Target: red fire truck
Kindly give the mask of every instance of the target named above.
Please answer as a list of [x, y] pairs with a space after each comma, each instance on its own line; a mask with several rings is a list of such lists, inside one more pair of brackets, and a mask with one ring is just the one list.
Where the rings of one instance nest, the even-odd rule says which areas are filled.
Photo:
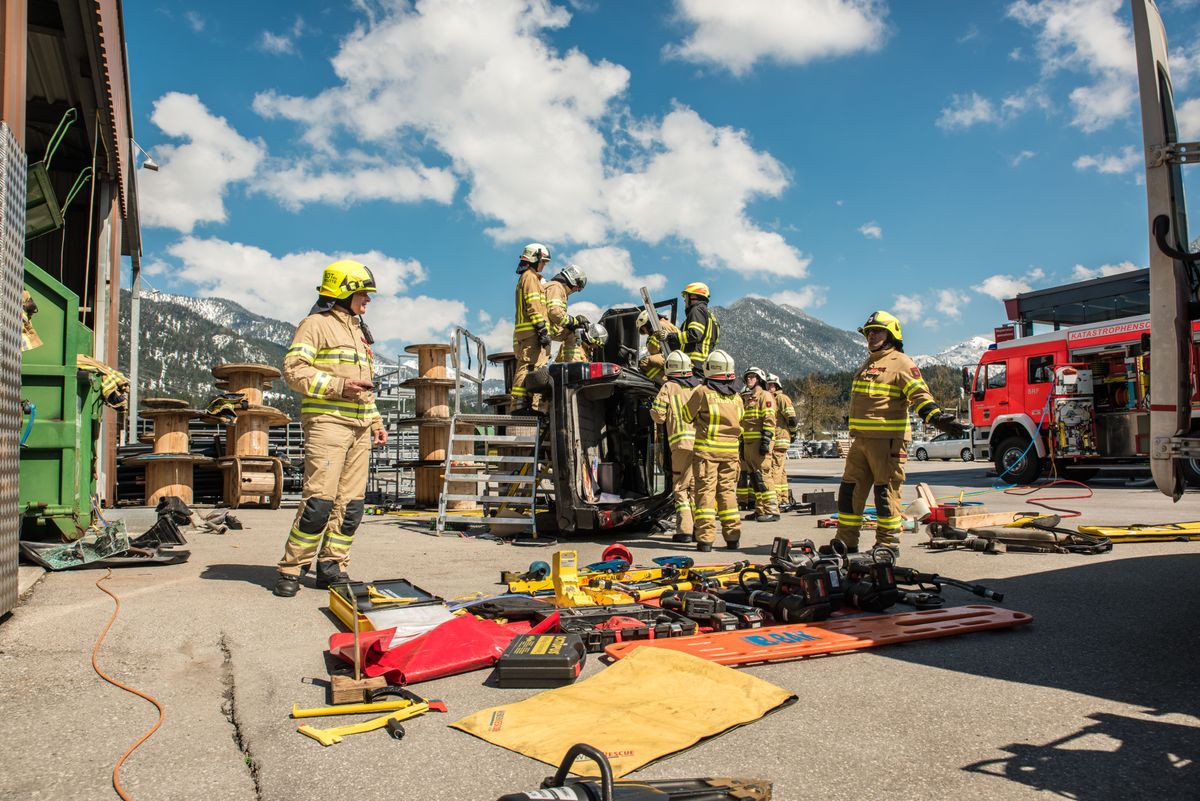
[[[1021, 484], [1031, 482], [1053, 464], [1059, 473], [1086, 479], [1105, 466], [1148, 466], [1152, 448], [1150, 423], [1151, 323], [1149, 315], [1086, 324], [998, 343], [985, 352], [978, 365], [965, 371], [964, 382], [970, 393], [976, 457], [992, 460], [1004, 481]], [[1193, 458], [1181, 462], [1185, 477], [1193, 486], [1200, 486], [1200, 460]], [[1200, 395], [1192, 385], [1191, 417], [1200, 420]], [[1192, 343], [1192, 364], [1200, 363], [1200, 347]], [[1193, 331], [1200, 335], [1200, 322], [1193, 322]]]

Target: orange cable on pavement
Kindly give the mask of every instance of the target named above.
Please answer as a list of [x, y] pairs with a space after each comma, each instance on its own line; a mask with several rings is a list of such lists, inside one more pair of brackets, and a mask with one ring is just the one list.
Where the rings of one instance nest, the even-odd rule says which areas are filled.
[[153, 704], [158, 709], [158, 719], [153, 726], [123, 753], [113, 768], [112, 777], [113, 787], [123, 801], [132, 801], [120, 783], [120, 770], [127, 758], [139, 747], [153, 735], [163, 722], [165, 715], [163, 706], [156, 698], [114, 679], [103, 672], [97, 663], [97, 655], [102, 643], [116, 619], [121, 607], [120, 597], [100, 584], [111, 577], [112, 569], [108, 568], [106, 574], [95, 582], [95, 586], [113, 599], [115, 606], [111, 616], [96, 641], [92, 650], [91, 663], [94, 670], [105, 681], [123, 690], [138, 696]]

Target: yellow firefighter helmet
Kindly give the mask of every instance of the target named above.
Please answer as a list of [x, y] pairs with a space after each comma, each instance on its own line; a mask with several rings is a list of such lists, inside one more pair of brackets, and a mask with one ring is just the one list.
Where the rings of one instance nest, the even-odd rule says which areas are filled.
[[378, 290], [371, 270], [361, 263], [353, 260], [339, 260], [326, 267], [323, 273], [321, 284], [317, 289], [320, 295], [337, 299], [347, 298], [359, 291], [374, 292]]

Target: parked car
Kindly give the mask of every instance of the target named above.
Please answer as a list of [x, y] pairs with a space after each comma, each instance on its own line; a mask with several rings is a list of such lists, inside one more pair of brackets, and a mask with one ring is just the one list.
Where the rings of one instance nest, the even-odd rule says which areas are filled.
[[919, 461], [934, 459], [972, 461], [974, 457], [969, 429], [963, 438], [957, 438], [945, 432], [927, 440], [916, 440], [909, 445], [908, 454]]
[[791, 444], [784, 457], [789, 460], [794, 459], [800, 459], [805, 457], [802, 445], [798, 442]]

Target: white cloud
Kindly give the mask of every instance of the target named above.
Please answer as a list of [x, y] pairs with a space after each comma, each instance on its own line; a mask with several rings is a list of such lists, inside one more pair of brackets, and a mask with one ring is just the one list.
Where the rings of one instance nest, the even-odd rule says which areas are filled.
[[452, 325], [465, 324], [468, 309], [462, 302], [425, 296], [410, 296], [401, 294], [427, 276], [420, 262], [390, 257], [377, 251], [361, 253], [330, 253], [307, 251], [277, 256], [259, 247], [213, 238], [200, 238], [188, 236], [169, 246], [165, 252], [174, 262], [169, 268], [175, 278], [191, 284], [202, 294], [229, 298], [253, 312], [277, 319], [297, 321], [307, 313], [315, 298], [321, 271], [328, 263], [343, 258], [355, 259], [370, 266], [380, 289], [373, 297], [366, 317], [377, 340], [405, 343], [443, 337]]
[[[489, 328], [472, 332], [484, 342], [488, 354], [511, 351], [513, 347], [513, 320], [505, 317], [499, 319]], [[502, 373], [493, 374], [489, 372], [488, 377], [500, 377]]]
[[155, 156], [160, 165], [159, 172], [144, 171], [138, 175], [141, 221], [150, 226], [173, 228], [189, 234], [199, 222], [225, 222], [226, 214], [223, 199], [230, 184], [248, 179], [253, 175], [266, 154], [265, 144], [242, 137], [224, 118], [213, 115], [195, 95], [172, 92], [157, 99], [150, 120], [169, 137], [187, 139], [188, 143], [180, 145], [163, 144], [155, 146]]
[[1074, 113], [1073, 124], [1088, 132], [1099, 130], [1128, 115], [1136, 100], [1136, 66], [1131, 30], [1123, 15], [1124, 0], [1019, 0], [1008, 7], [1008, 15], [1023, 25], [1036, 31], [1036, 51], [1041, 63], [1043, 75], [1048, 77], [1062, 71], [1080, 72], [1093, 82], [1076, 88], [1069, 94]]
[[1072, 271], [1072, 278], [1079, 281], [1086, 280], [1143, 269], [1129, 261], [1125, 261], [1115, 264], [1106, 264], [1093, 268], [1089, 268], [1079, 264], [1075, 265]]
[[305, 29], [305, 24], [302, 17], [297, 17], [292, 26], [288, 31], [279, 34], [269, 31], [262, 31], [259, 41], [259, 48], [268, 53], [276, 55], [293, 54], [297, 53], [296, 41], [303, 33]]
[[298, 210], [308, 203], [321, 202], [344, 206], [352, 202], [375, 200], [389, 200], [395, 202], [412, 202], [427, 199], [449, 204], [454, 198], [456, 179], [451, 171], [417, 164], [388, 164], [361, 167], [339, 172], [327, 170], [314, 172], [310, 161], [266, 171], [256, 190], [270, 195], [288, 209]]
[[[429, 197], [444, 202], [452, 194], [451, 176], [468, 187], [464, 201], [479, 216], [496, 224], [487, 232], [500, 241], [536, 240], [601, 246], [625, 235], [653, 244], [672, 237], [695, 249], [702, 265], [801, 277], [810, 260], [778, 235], [754, 224], [744, 212], [751, 200], [779, 196], [790, 183], [786, 169], [770, 155], [753, 149], [744, 131], [711, 126], [690, 109], [677, 107], [660, 119], [635, 119], [621, 103], [630, 75], [621, 65], [591, 60], [576, 49], [560, 55], [545, 37], [570, 23], [570, 11], [545, 0], [423, 0], [412, 6], [402, 3], [379, 4], [366, 23], [343, 41], [332, 63], [341, 83], [309, 98], [266, 92], [256, 97], [253, 108], [264, 117], [290, 119], [305, 127], [304, 141], [312, 153], [269, 184], [268, 190], [296, 205], [318, 202], [352, 203], [360, 196], [351, 190], [369, 172], [397, 169], [405, 176], [400, 197], [386, 192], [390, 179], [378, 180], [375, 195], [397, 200]], [[446, 159], [449, 168], [424, 166], [423, 156]], [[348, 168], [345, 153], [352, 150], [362, 157]]]
[[813, 309], [822, 306], [827, 300], [828, 287], [817, 285], [805, 285], [793, 290], [784, 290], [771, 293], [767, 298], [773, 302], [803, 310]]
[[1038, 154], [1034, 151], [1028, 150], [1023, 150], [1009, 159], [1011, 166], [1016, 167], [1025, 161], [1034, 157]]
[[640, 276], [636, 274], [630, 253], [622, 248], [609, 246], [578, 251], [564, 263], [574, 262], [584, 269], [590, 285], [597, 283], [617, 284], [637, 296], [640, 287], [645, 286], [652, 293], [659, 291], [667, 284], [666, 276], [656, 273]]
[[1031, 291], [1035, 283], [1045, 278], [1045, 272], [1039, 268], [1034, 268], [1022, 276], [1015, 276], [1004, 274], [995, 274], [984, 279], [981, 283], [975, 285], [971, 288], [977, 292], [997, 300], [1002, 300], [1014, 297], [1018, 294]]
[[186, 21], [189, 26], [194, 32], [199, 33], [205, 29], [206, 25], [206, 19], [198, 13], [194, 11], [187, 11], [184, 15]]
[[961, 291], [950, 289], [945, 289], [936, 291], [936, 306], [940, 314], [955, 320], [961, 319], [964, 306], [970, 302], [970, 297]]
[[965, 95], [955, 94], [950, 104], [942, 110], [936, 124], [940, 127], [947, 130], [968, 128], [978, 124], [984, 124], [997, 122], [999, 117], [994, 106], [991, 101], [977, 93], [973, 92]]
[[973, 23], [971, 23], [963, 34], [956, 38], [957, 43], [963, 44], [976, 39], [980, 36], [979, 28]]
[[883, 238], [883, 234], [881, 226], [876, 221], [870, 221], [860, 226], [858, 230], [865, 238], [879, 240]]
[[919, 295], [908, 295], [902, 294], [895, 296], [892, 307], [894, 314], [903, 322], [915, 322], [923, 320], [924, 304]]
[[606, 310], [600, 307], [599, 305], [589, 301], [576, 301], [568, 304], [567, 310], [570, 315], [581, 315], [587, 318], [592, 323], [598, 322], [601, 316]]
[[1103, 174], [1121, 174], [1130, 172], [1144, 163], [1141, 151], [1133, 146], [1126, 146], [1117, 154], [1101, 154], [1080, 156], [1074, 163], [1074, 167], [1078, 170], [1084, 170], [1093, 169]]
[[675, 0], [676, 14], [681, 21], [694, 29], [684, 42], [664, 48], [664, 55], [692, 62], [717, 65], [736, 75], [744, 75], [761, 59], [784, 64], [804, 64], [818, 59], [842, 56], [864, 51], [878, 50], [885, 40], [887, 7], [881, 0], [791, 0], [783, 4], [776, 0]]
[[1176, 113], [1177, 123], [1181, 140], [1188, 141], [1195, 141], [1200, 138], [1200, 98], [1194, 98], [1185, 101], [1177, 106]]
[[1008, 58], [1013, 61], [1022, 61], [1023, 55], [1022, 48], [1018, 47], [1010, 51], [1008, 55]]
[[785, 168], [770, 155], [753, 150], [742, 130], [711, 126], [691, 109], [677, 108], [665, 116], [661, 125], [642, 128], [641, 135], [656, 146], [643, 168], [614, 177], [609, 184], [609, 210], [613, 226], [653, 245], [671, 236], [691, 242], [704, 266], [725, 266], [739, 271], [802, 278], [811, 259], [787, 243], [781, 235], [758, 228], [746, 217], [745, 206], [755, 197], [772, 197], [780, 195], [788, 182]]

